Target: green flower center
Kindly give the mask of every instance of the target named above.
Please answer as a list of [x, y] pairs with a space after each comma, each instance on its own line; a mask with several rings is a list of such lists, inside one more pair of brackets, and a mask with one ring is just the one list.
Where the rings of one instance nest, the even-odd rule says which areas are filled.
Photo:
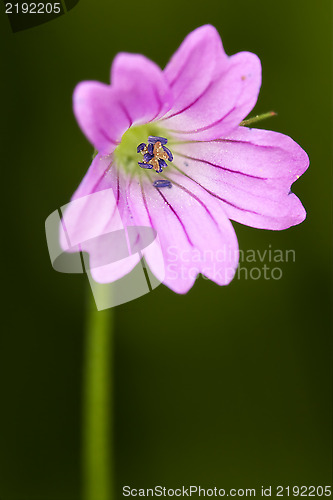
[[114, 156], [117, 166], [132, 176], [140, 176], [143, 172], [138, 163], [142, 161], [142, 156], [137, 150], [138, 145], [142, 143], [146, 143], [149, 136], [155, 136], [166, 137], [166, 131], [152, 123], [129, 128], [123, 135], [120, 143], [116, 148], [114, 152]]

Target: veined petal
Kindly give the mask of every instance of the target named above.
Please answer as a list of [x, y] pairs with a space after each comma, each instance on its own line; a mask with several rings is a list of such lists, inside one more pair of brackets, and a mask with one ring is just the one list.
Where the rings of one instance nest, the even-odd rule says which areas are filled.
[[171, 107], [173, 103], [173, 96], [163, 71], [153, 62], [142, 55], [126, 53], [119, 53], [114, 60], [112, 65], [111, 74], [112, 87], [121, 90], [121, 102], [126, 109], [133, 125], [140, 125], [159, 118], [165, 114]]
[[222, 43], [219, 34], [213, 26], [209, 25], [205, 25], [195, 30], [188, 35], [173, 56], [164, 71], [166, 77], [173, 92], [174, 102], [172, 109], [166, 116], [173, 115], [185, 109], [195, 101], [205, 90], [211, 83], [227, 62], [228, 58], [223, 49]]
[[282, 134], [269, 131], [239, 127], [234, 133], [227, 138], [211, 142], [205, 142], [178, 144], [173, 147], [174, 158], [174, 165], [186, 176], [191, 180], [193, 186], [198, 185], [220, 201], [227, 216], [231, 219], [249, 226], [266, 229], [280, 230], [298, 224], [304, 220], [306, 213], [301, 203], [295, 195], [290, 192], [290, 185], [307, 169], [309, 162], [306, 153], [290, 138]]
[[126, 228], [132, 224], [124, 195], [128, 180], [114, 167], [111, 156], [105, 157], [97, 155], [94, 159], [86, 175], [63, 214], [62, 221], [62, 229], [60, 233], [60, 242], [63, 249], [69, 252], [83, 251], [89, 253], [89, 265], [92, 276], [96, 281], [103, 283], [115, 281], [131, 271], [139, 261], [138, 254], [132, 255], [128, 243], [128, 238], [126, 234]]
[[126, 130], [133, 125], [145, 124], [162, 116], [171, 108], [173, 102], [172, 93], [162, 70], [154, 63], [143, 56], [134, 54], [120, 53], [115, 59], [112, 66], [112, 86], [96, 82], [82, 82], [75, 89], [73, 99], [74, 113], [81, 128], [89, 140], [100, 153], [106, 155], [112, 152]]
[[[97, 237], [104, 233], [110, 221], [111, 216], [115, 213], [116, 215], [117, 201], [115, 196], [116, 190], [108, 191], [111, 188], [116, 188], [114, 173], [111, 169], [112, 161], [110, 157], [104, 157], [98, 155], [93, 159], [92, 163], [80, 185], [74, 194], [71, 201], [67, 206], [63, 215], [63, 220], [71, 245], [79, 245], [84, 242]], [[121, 229], [121, 222], [117, 216], [114, 225], [116, 229]], [[67, 238], [63, 238], [61, 242], [63, 249], [68, 245]], [[102, 191], [100, 196], [92, 196], [92, 194]], [[105, 182], [106, 177], [111, 181]], [[99, 207], [103, 207], [102, 211]]]
[[[179, 175], [179, 183], [173, 183], [172, 188], [155, 188], [152, 184], [152, 177], [148, 174], [144, 182], [134, 181], [130, 185], [128, 199], [137, 224], [144, 225], [150, 225], [157, 231], [163, 255], [165, 268], [165, 276], [163, 283], [177, 293], [186, 293], [193, 285], [199, 272], [220, 285], [227, 285], [232, 279], [238, 264], [238, 245], [236, 236], [232, 225], [226, 216], [220, 203], [197, 186], [192, 189], [189, 180]], [[152, 255], [147, 254], [146, 258], [149, 266], [153, 273], [157, 274], [159, 264]]]
[[103, 154], [107, 154], [111, 153], [119, 142], [124, 132], [130, 127], [131, 123], [130, 117], [121, 102], [121, 96], [119, 91], [99, 82], [81, 82], [75, 89], [73, 99], [74, 114], [82, 130], [88, 139], [99, 152]]
[[172, 115], [170, 118], [163, 120], [163, 126], [175, 132], [175, 135], [182, 139], [203, 140], [210, 140], [227, 135], [244, 119], [253, 108], [257, 100], [261, 83], [261, 64], [259, 58], [254, 54], [247, 52], [242, 52], [228, 58], [227, 63], [225, 63], [220, 74], [190, 106], [180, 113]]

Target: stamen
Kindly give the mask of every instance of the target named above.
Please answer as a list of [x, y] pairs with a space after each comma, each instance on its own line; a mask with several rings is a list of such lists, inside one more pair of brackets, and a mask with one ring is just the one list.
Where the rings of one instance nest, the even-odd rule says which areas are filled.
[[146, 162], [148, 163], [154, 156], [153, 154], [147, 153], [143, 155], [143, 159], [145, 163]]
[[153, 182], [153, 186], [157, 188], [159, 188], [166, 187], [171, 188], [172, 186], [171, 182], [168, 180], [157, 180]]
[[137, 148], [137, 152], [143, 154], [143, 162], [138, 162], [138, 165], [142, 168], [150, 169], [154, 169], [156, 173], [160, 173], [168, 166], [165, 160], [173, 161], [173, 156], [171, 152], [165, 145], [168, 141], [166, 138], [155, 136], [148, 136], [148, 144], [141, 143]]
[[150, 162], [152, 165], [154, 169], [157, 173], [160, 173], [162, 171], [162, 167], [160, 167], [158, 159], [155, 156]]
[[164, 168], [167, 167], [167, 164], [164, 159], [160, 159], [158, 160], [160, 167]]
[[153, 167], [152, 165], [148, 163], [138, 162], [138, 164], [141, 168], [148, 169], [152, 169]]
[[166, 146], [162, 146], [163, 150], [167, 153], [168, 157], [168, 159], [171, 163], [173, 160], [173, 156], [171, 152]]
[[155, 136], [149, 136], [148, 138], [148, 142], [154, 144], [158, 141], [162, 143], [163, 145], [167, 144], [168, 140], [166, 138]]

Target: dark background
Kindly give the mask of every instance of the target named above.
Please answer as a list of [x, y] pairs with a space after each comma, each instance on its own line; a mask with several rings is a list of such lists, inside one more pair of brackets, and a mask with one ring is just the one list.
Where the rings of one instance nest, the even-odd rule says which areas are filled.
[[203, 487], [250, 488], [273, 485], [326, 485], [331, 483], [331, 340], [330, 336], [331, 278], [331, 150], [332, 130], [331, 97], [331, 0], [309, 1], [197, 1], [172, 0], [167, 2], [81, 0], [73, 10], [49, 23], [13, 34], [3, 9], [0, 16], [1, 42], [1, 116], [2, 237], [2, 304], [0, 348], [1, 411], [0, 416], [0, 500], [80, 500], [81, 388], [85, 309], [89, 288], [85, 276], [55, 273], [50, 264], [44, 234], [45, 217], [68, 201], [89, 165], [92, 149], [79, 129], [72, 114], [71, 99], [74, 86], [81, 80], [92, 79], [108, 82], [111, 61], [118, 51], [141, 52], [163, 66], [189, 31], [207, 22], [217, 26], [228, 55], [245, 49], [259, 54], [263, 67], [263, 85], [255, 112], [277, 111], [279, 116], [259, 125], [291, 136], [310, 154], [311, 169], [292, 187], [308, 211], [307, 220], [301, 225], [282, 232], [262, 231], [234, 224], [241, 249], [295, 249], [297, 261], [282, 264], [282, 280], [235, 280], [225, 288], [200, 278], [188, 294], [180, 297], [162, 285], [150, 294], [116, 308], [115, 371], [116, 474], [120, 500], [122, 486], [140, 487], [198, 485]]

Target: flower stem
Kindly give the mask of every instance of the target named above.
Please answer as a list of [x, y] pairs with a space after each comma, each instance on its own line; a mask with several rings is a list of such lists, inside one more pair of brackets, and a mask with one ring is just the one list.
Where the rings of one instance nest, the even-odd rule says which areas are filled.
[[113, 429], [112, 405], [113, 386], [112, 382], [113, 340], [113, 308], [98, 311], [89, 289], [90, 297], [87, 312], [84, 376], [83, 413], [83, 500], [114, 500], [113, 456], [112, 452], [113, 448], [112, 427]]
[[264, 113], [260, 115], [257, 115], [251, 118], [243, 120], [240, 124], [242, 126], [247, 126], [257, 122], [277, 115], [277, 113], [273, 111], [269, 111], [271, 112]]

